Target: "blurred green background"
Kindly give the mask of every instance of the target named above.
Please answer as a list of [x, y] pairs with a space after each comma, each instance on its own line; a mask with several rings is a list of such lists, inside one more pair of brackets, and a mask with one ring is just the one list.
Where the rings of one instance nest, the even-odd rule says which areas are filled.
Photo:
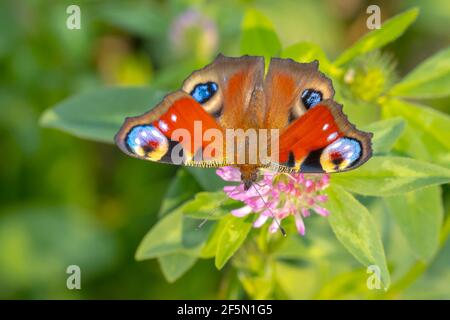
[[[419, 1], [361, 1], [355, 0], [323, 1], [204, 1], [200, 0], [140, 1], [0, 1], [0, 204], [0, 298], [56, 298], [71, 299], [82, 298], [203, 299], [227, 298], [232, 284], [224, 283], [222, 275], [232, 270], [217, 271], [212, 260], [201, 260], [179, 280], [170, 285], [164, 278], [155, 260], [136, 262], [134, 258], [135, 251], [142, 238], [155, 222], [162, 199], [176, 171], [176, 167], [135, 160], [124, 156], [115, 146], [91, 142], [39, 126], [39, 117], [45, 109], [72, 95], [110, 85], [133, 86], [148, 84], [161, 89], [177, 88], [193, 69], [209, 63], [219, 52], [239, 56], [241, 19], [246, 8], [256, 8], [272, 21], [284, 47], [300, 41], [310, 41], [319, 45], [333, 58], [367, 32], [367, 5], [379, 3], [381, 9], [382, 21], [413, 6], [421, 8], [419, 18], [402, 37], [385, 48], [396, 63], [399, 78], [404, 75], [421, 61], [449, 44], [450, 2], [445, 0]], [[450, 297], [450, 292], [443, 286], [450, 281], [449, 265], [450, 249], [448, 244], [440, 253], [430, 270], [434, 278], [418, 284], [432, 297]], [[72, 264], [80, 265], [82, 272], [82, 290], [69, 291], [66, 287], [66, 267]], [[75, 3], [81, 7], [81, 30], [66, 29], [67, 6]], [[430, 99], [427, 104], [445, 113], [450, 113], [448, 99]], [[313, 286], [308, 279], [321, 277], [317, 274], [303, 274], [305, 286]], [[413, 290], [407, 297], [417, 297]]]

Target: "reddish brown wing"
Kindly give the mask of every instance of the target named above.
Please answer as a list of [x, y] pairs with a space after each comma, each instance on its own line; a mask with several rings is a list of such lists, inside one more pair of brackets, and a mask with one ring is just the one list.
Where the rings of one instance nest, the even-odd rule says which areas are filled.
[[296, 119], [301, 116], [306, 112], [315, 104], [323, 100], [332, 99], [334, 95], [334, 90], [330, 79], [329, 79], [318, 70], [318, 62], [314, 61], [310, 63], [298, 63], [291, 59], [286, 59], [272, 58], [266, 78], [264, 82], [264, 88], [266, 103], [266, 113], [263, 127], [283, 129]]
[[[222, 155], [218, 152], [221, 148], [214, 150], [208, 149], [208, 154], [204, 157], [203, 152], [212, 141], [211, 136], [204, 136], [208, 129], [214, 130], [217, 134], [221, 135], [223, 129], [211, 115], [207, 113], [201, 105], [189, 95], [182, 91], [178, 91], [165, 97], [163, 101], [152, 110], [138, 117], [127, 118], [115, 138], [116, 143], [122, 151], [131, 156], [152, 161], [176, 164], [214, 166], [222, 162]], [[195, 164], [196, 156], [201, 160]], [[198, 156], [200, 151], [202, 157]]]
[[[246, 115], [250, 112], [250, 101], [255, 88], [261, 88], [264, 74], [264, 61], [262, 57], [253, 57], [245, 56], [238, 58], [231, 58], [219, 55], [214, 62], [200, 70], [194, 72], [184, 81], [182, 90], [169, 95], [157, 106], [152, 110], [141, 116], [128, 118], [116, 136], [116, 142], [120, 149], [129, 155], [143, 159], [160, 162], [188, 165], [209, 166], [221, 166], [226, 164], [225, 157], [224, 135], [219, 139], [218, 134], [211, 136], [211, 129], [222, 132], [224, 128], [242, 128], [255, 127]], [[190, 134], [190, 138], [178, 137], [179, 132]], [[259, 111], [261, 121], [264, 113]], [[251, 119], [258, 119], [253, 113]], [[233, 163], [234, 155], [229, 157]], [[174, 132], [178, 133], [175, 138]]]
[[304, 63], [298, 63], [290, 59], [283, 59], [273, 58], [271, 62], [264, 84], [266, 104], [266, 113], [264, 123], [265, 128], [275, 128], [280, 129], [279, 152], [271, 156], [275, 166], [282, 166], [281, 170], [307, 172], [331, 172], [348, 170], [363, 164], [371, 155], [371, 134], [358, 131], [347, 119], [342, 111], [342, 107], [333, 101], [334, 91], [331, 80], [318, 70], [318, 62]]
[[356, 168], [368, 160], [371, 155], [371, 140], [372, 134], [357, 130], [348, 120], [342, 111], [342, 106], [331, 100], [327, 100], [321, 102], [313, 107], [300, 117], [289, 125], [281, 134], [279, 142], [279, 155], [278, 163], [286, 168], [290, 168], [294, 171], [305, 172], [333, 172], [344, 171]]
[[258, 113], [253, 112], [252, 117], [245, 116], [250, 112], [250, 101], [255, 88], [262, 88], [264, 73], [264, 57], [243, 56], [236, 58], [219, 55], [211, 64], [199, 70], [192, 73], [183, 83], [182, 90], [194, 96], [201, 96], [200, 94], [207, 85], [212, 86], [216, 89], [215, 94], [208, 99], [200, 99], [198, 100], [206, 111], [212, 115], [224, 128], [241, 128], [256, 127], [258, 123], [254, 123], [257, 119], [261, 122], [264, 114], [264, 110], [258, 110]]

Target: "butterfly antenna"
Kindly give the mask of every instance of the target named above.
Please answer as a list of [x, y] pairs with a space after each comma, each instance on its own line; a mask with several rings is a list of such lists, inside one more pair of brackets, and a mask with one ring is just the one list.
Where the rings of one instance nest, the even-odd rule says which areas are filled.
[[[219, 202], [218, 206], [214, 208], [214, 209], [209, 212], [208, 216], [201, 221], [201, 222], [197, 227], [197, 229], [201, 229], [203, 226], [209, 219], [221, 206], [226, 200], [228, 200], [229, 199], [225, 198]], [[240, 185], [236, 186], [235, 187], [231, 192], [235, 191], [236, 189], [236, 188]]]
[[287, 235], [284, 229], [279, 222], [274, 213], [271, 209], [267, 204], [267, 203], [264, 199], [259, 191], [255, 186], [253, 183], [252, 185], [260, 197], [264, 204], [267, 209], [271, 212], [272, 218], [276, 223], [280, 230], [283, 236], [285, 236]]

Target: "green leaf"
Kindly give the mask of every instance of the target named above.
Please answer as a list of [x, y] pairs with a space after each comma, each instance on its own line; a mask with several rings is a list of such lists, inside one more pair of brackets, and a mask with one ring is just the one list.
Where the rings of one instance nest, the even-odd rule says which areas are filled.
[[158, 215], [161, 217], [167, 213], [173, 211], [177, 207], [194, 196], [197, 192], [201, 191], [201, 188], [194, 177], [184, 168], [177, 169], [176, 177], [172, 180], [168, 190], [164, 198]]
[[426, 106], [416, 104], [396, 99], [390, 99], [382, 104], [382, 114], [383, 118], [401, 117], [408, 121], [405, 129], [405, 133], [401, 136], [395, 147], [395, 149], [420, 159], [446, 165], [450, 165], [450, 159], [448, 150], [450, 149], [450, 118], [448, 115]]
[[412, 98], [431, 98], [444, 97], [450, 95], [450, 47], [440, 51], [424, 61], [392, 88], [389, 94], [391, 95]]
[[179, 209], [176, 210], [166, 215], [154, 225], [151, 229], [145, 236], [139, 245], [135, 256], [137, 260], [142, 260], [149, 259], [175, 253], [181, 253], [194, 256], [198, 256], [202, 248], [210, 233], [213, 226], [211, 222], [201, 228], [197, 228], [201, 221], [197, 219], [193, 219], [183, 215]]
[[355, 57], [371, 51], [375, 49], [380, 48], [400, 37], [404, 32], [416, 19], [419, 12], [418, 8], [413, 8], [398, 15], [388, 20], [382, 24], [381, 28], [372, 31], [368, 33], [359, 40], [351, 47], [342, 53], [335, 62], [336, 67], [342, 65], [353, 59]]
[[217, 247], [218, 242], [221, 236], [223, 230], [228, 221], [225, 217], [219, 221], [215, 226], [213, 231], [210, 237], [209, 237], [201, 251], [200, 256], [202, 258], [211, 258], [215, 256], [216, 255]]
[[215, 173], [217, 169], [213, 168], [209, 168], [189, 167], [185, 167], [193, 177], [194, 176], [197, 181], [201, 186], [205, 190], [211, 191], [220, 190], [228, 183], [223, 180]]
[[170, 254], [157, 258], [164, 276], [168, 282], [172, 283], [178, 279], [184, 274], [194, 265], [197, 260], [197, 257], [185, 254], [180, 253]]
[[386, 120], [382, 120], [363, 127], [363, 131], [372, 132], [374, 135], [372, 139], [372, 145], [373, 153], [376, 154], [386, 153], [390, 151], [395, 143], [402, 133], [404, 129], [405, 125], [405, 121], [399, 117]]
[[381, 272], [380, 276], [385, 288], [389, 287], [390, 281], [390, 277], [386, 262], [386, 258], [380, 236], [373, 219], [368, 210], [349, 193], [342, 189], [333, 185], [326, 190], [330, 200], [325, 204], [331, 214], [328, 219], [333, 231], [338, 239], [351, 254], [360, 262], [366, 266], [377, 265]]
[[295, 44], [288, 47], [283, 50], [280, 55], [281, 58], [290, 58], [298, 62], [304, 63], [307, 62], [311, 62], [315, 60], [319, 60], [319, 67], [322, 71], [327, 73], [331, 67], [330, 62], [322, 48], [316, 44], [309, 42], [301, 42], [296, 44]]
[[113, 144], [115, 135], [124, 121], [126, 117], [139, 115], [151, 109], [159, 103], [163, 97], [163, 93], [148, 87], [131, 87], [127, 88], [115, 87], [102, 88], [72, 97], [58, 104], [53, 108], [45, 111], [40, 120], [42, 126], [60, 129], [79, 137]]
[[141, 242], [136, 252], [135, 258], [138, 260], [143, 260], [157, 257], [166, 254], [173, 253], [182, 249], [181, 243], [182, 225], [183, 215], [179, 210], [166, 215], [153, 226], [151, 230], [147, 233]]
[[443, 219], [444, 212], [440, 187], [436, 186], [432, 186], [421, 190], [412, 192], [397, 196], [389, 197], [384, 199], [407, 241], [411, 249], [418, 258], [428, 261], [436, 254], [439, 244], [439, 237]]
[[243, 54], [264, 56], [268, 59], [271, 57], [278, 55], [281, 49], [281, 44], [279, 38], [275, 32], [271, 21], [260, 12], [253, 9], [250, 9], [246, 11], [242, 24], [241, 45], [241, 53]]
[[225, 223], [218, 240], [216, 249], [215, 266], [220, 270], [225, 264], [234, 254], [239, 248], [243, 243], [251, 229], [253, 217], [252, 216], [248, 216], [244, 218], [240, 218], [233, 216], [231, 214], [226, 217], [222, 220], [226, 220], [226, 223]]
[[425, 162], [409, 158], [384, 156], [375, 156], [366, 163], [357, 169], [350, 171], [332, 175], [332, 184], [341, 186], [350, 191], [364, 195], [377, 196], [389, 196], [401, 194], [428, 186], [442, 184], [450, 182], [450, 170], [446, 168]]
[[186, 215], [190, 217], [200, 219], [217, 220], [230, 213], [231, 210], [236, 208], [237, 205], [242, 206], [242, 203], [231, 199], [222, 191], [215, 192], [201, 192], [196, 194], [194, 199], [185, 203], [180, 210]]
[[250, 275], [243, 272], [238, 274], [239, 280], [241, 282], [244, 289], [251, 299], [260, 300], [265, 299], [269, 299], [275, 285], [273, 277], [267, 276], [268, 275], [256, 276]]

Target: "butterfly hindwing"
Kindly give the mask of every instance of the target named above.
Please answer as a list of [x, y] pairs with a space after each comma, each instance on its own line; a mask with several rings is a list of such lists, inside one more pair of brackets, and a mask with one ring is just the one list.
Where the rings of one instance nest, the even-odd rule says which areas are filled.
[[331, 100], [324, 100], [310, 109], [284, 129], [280, 135], [278, 160], [281, 165], [299, 172], [331, 172], [344, 171], [355, 168], [368, 160], [371, 155], [371, 138], [372, 134], [357, 130], [348, 120], [342, 110], [342, 106]]

